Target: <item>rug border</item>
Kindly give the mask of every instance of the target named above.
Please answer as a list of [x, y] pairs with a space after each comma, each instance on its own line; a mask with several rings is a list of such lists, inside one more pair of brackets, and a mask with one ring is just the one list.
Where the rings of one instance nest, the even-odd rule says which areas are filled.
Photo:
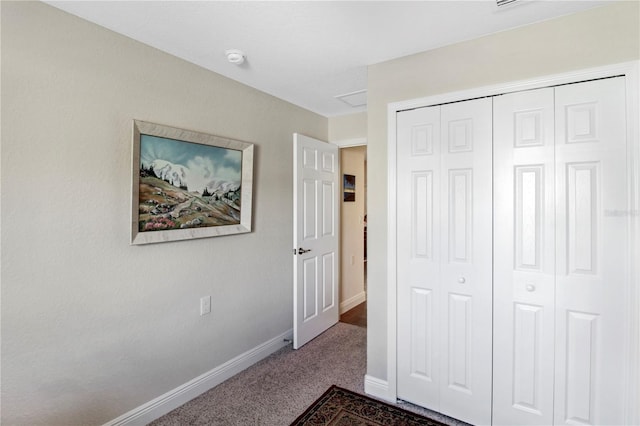
[[294, 426], [314, 408], [317, 402], [321, 400], [331, 392], [335, 389], [338, 389], [358, 396], [367, 398], [375, 402], [388, 407], [410, 414], [410, 415], [423, 417], [436, 423], [444, 424], [441, 421], [431, 418], [425, 416], [408, 410], [404, 408], [375, 398], [365, 394], [361, 394], [357, 392], [341, 387], [337, 385], [333, 384], [320, 396], [313, 401], [302, 414], [297, 417], [289, 426]]
[[292, 426], [296, 424], [311, 411], [318, 401], [319, 401], [323, 398], [328, 394], [333, 391], [334, 388], [339, 388], [337, 385], [333, 384], [320, 396], [315, 399], [314, 400], [305, 410], [304, 412], [297, 417], [294, 421], [290, 423], [290, 426]]

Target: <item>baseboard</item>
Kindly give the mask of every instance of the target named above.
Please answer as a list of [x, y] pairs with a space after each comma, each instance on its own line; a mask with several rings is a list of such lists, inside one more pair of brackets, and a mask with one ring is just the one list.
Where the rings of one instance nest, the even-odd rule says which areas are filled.
[[396, 402], [395, 398], [389, 398], [389, 386], [386, 380], [379, 379], [369, 375], [365, 375], [364, 383], [364, 387], [365, 393], [384, 400], [395, 403]]
[[145, 425], [180, 406], [254, 364], [288, 344], [285, 339], [290, 341], [292, 337], [292, 329], [262, 344], [199, 376], [145, 404], [136, 408], [105, 424], [104, 426], [132, 426]]
[[366, 301], [366, 293], [364, 291], [346, 300], [341, 302], [339, 308], [339, 313], [342, 314], [345, 312]]

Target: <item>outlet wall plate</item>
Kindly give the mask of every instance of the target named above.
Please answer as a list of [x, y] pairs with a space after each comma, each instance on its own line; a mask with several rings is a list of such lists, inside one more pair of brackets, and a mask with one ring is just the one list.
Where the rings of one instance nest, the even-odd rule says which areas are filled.
[[211, 296], [205, 296], [200, 299], [200, 315], [204, 315], [212, 313], [211, 312]]

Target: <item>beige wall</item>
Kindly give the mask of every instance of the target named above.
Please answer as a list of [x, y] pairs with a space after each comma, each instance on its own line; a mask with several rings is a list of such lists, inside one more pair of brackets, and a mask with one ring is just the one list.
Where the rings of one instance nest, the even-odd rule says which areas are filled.
[[341, 312], [345, 311], [343, 307], [348, 303], [348, 308], [353, 307], [357, 301], [363, 301], [365, 296], [364, 279], [364, 246], [363, 242], [364, 224], [364, 216], [366, 212], [366, 178], [365, 173], [366, 146], [340, 149], [341, 173], [356, 176], [356, 198], [354, 202], [341, 202], [341, 263], [340, 296]]
[[569, 16], [512, 30], [371, 66], [368, 71], [368, 219], [369, 241], [368, 264], [368, 375], [386, 381], [387, 344], [387, 278], [387, 107], [388, 103], [522, 79], [640, 59], [639, 2], [618, 3]]
[[[2, 425], [99, 425], [135, 408], [292, 328], [292, 133], [298, 132], [327, 141], [327, 119], [84, 21], [39, 2], [2, 2], [2, 100], [1, 193], [2, 244]], [[131, 137], [133, 119], [150, 121], [256, 143], [253, 233], [232, 236], [130, 247]], [[212, 295], [212, 315], [199, 316], [199, 297]]]
[[328, 118], [329, 126], [328, 132], [329, 136], [329, 142], [336, 142], [360, 139], [366, 139], [367, 133], [367, 115], [366, 111], [361, 113], [358, 113]]

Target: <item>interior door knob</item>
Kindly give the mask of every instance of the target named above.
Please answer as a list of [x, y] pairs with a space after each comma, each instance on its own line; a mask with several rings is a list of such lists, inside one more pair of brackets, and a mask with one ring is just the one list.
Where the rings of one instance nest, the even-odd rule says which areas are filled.
[[312, 249], [308, 249], [306, 250], [302, 248], [299, 248], [298, 250], [298, 254], [303, 254], [307, 252], [310, 252], [311, 250]]
[[466, 281], [465, 277], [459, 277], [458, 280], [458, 282], [462, 284], [466, 282]]
[[529, 292], [534, 292], [536, 289], [535, 285], [531, 284], [527, 284], [526, 286], [526, 290]]

